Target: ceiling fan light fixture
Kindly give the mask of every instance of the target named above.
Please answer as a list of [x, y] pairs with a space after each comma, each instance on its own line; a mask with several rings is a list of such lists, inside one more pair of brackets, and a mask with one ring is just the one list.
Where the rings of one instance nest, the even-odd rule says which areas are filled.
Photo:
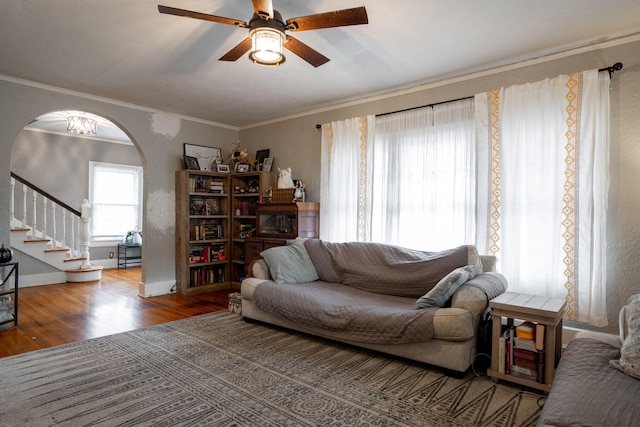
[[285, 57], [282, 52], [285, 35], [281, 30], [268, 27], [258, 27], [250, 31], [250, 36], [252, 44], [252, 48], [249, 57], [251, 61], [257, 64], [265, 66], [277, 66], [285, 62]]
[[67, 116], [67, 132], [74, 135], [91, 136], [95, 136], [97, 133], [97, 121], [93, 119], [87, 117], [79, 116]]

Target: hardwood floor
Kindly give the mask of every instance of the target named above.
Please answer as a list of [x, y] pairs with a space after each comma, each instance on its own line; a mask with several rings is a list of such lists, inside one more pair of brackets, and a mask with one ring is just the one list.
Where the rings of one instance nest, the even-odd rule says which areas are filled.
[[104, 269], [102, 281], [27, 287], [19, 289], [19, 323], [15, 328], [13, 322], [0, 326], [0, 357], [4, 357], [86, 339], [122, 332], [215, 311], [228, 309], [228, 294], [237, 290], [227, 290], [188, 296], [177, 294], [172, 294], [148, 298], [138, 297], [138, 287], [141, 277], [140, 267], [125, 269]]

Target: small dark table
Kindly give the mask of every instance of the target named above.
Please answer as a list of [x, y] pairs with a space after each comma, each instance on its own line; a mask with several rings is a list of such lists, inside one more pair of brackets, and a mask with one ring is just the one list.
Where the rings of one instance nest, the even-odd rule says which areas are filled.
[[132, 266], [141, 266], [142, 255], [141, 251], [142, 247], [141, 245], [132, 245], [130, 246], [126, 245], [118, 244], [118, 268], [125, 268]]

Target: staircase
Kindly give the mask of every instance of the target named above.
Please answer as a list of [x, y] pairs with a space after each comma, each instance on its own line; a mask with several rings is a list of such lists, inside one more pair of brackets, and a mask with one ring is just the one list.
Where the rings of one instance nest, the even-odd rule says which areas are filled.
[[[30, 282], [34, 285], [101, 280], [103, 267], [90, 264], [89, 247], [89, 235], [90, 207], [86, 198], [80, 211], [75, 210], [16, 175], [11, 173], [11, 197], [10, 218], [11, 226], [10, 243], [13, 250], [22, 252], [53, 267], [57, 272], [38, 276], [47, 276]], [[23, 191], [16, 192], [16, 186]]]

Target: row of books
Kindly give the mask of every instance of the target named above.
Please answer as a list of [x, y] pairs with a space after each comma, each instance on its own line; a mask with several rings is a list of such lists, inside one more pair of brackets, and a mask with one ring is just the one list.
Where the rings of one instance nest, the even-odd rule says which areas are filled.
[[189, 177], [189, 192], [202, 192], [218, 194], [224, 194], [224, 178], [212, 177], [203, 177], [200, 176], [196, 177]]
[[223, 214], [223, 210], [220, 205], [217, 199], [213, 198], [202, 199], [200, 198], [192, 198], [190, 201], [190, 215], [218, 215]]
[[191, 245], [189, 252], [189, 260], [190, 264], [209, 263], [207, 262], [225, 261], [226, 259], [225, 252], [223, 244], [213, 244], [211, 245]]
[[544, 347], [545, 325], [526, 322], [517, 327], [509, 326], [503, 331], [499, 341], [499, 357], [498, 372], [542, 383], [544, 382], [545, 345]]
[[214, 283], [225, 282], [225, 266], [209, 266], [207, 267], [192, 268], [190, 271], [190, 287], [202, 286]]
[[190, 232], [190, 240], [194, 241], [205, 240], [224, 239], [224, 226], [220, 221], [216, 220], [201, 220], [196, 224], [192, 226]]

